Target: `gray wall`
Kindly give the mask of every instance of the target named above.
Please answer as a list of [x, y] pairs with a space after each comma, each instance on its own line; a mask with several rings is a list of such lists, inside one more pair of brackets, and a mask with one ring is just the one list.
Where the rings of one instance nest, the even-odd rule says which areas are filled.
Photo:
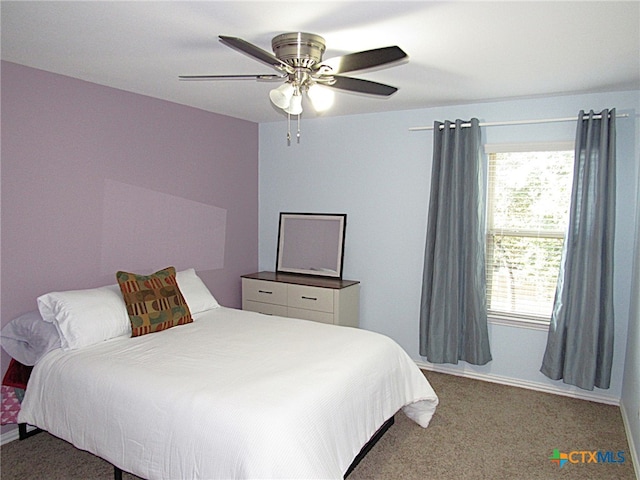
[[[635, 445], [635, 455], [633, 459], [637, 474], [640, 478], [640, 206], [640, 188], [637, 193], [636, 212], [636, 241], [634, 261], [634, 278], [631, 289], [631, 301], [627, 345], [627, 351], [624, 374], [621, 405], [627, 426], [628, 439], [632, 449]], [[640, 185], [640, 168], [638, 168], [638, 185]]]
[[[640, 91], [624, 92], [533, 99], [332, 118], [303, 119], [301, 142], [286, 146], [286, 121], [260, 124], [259, 223], [259, 264], [261, 269], [274, 270], [278, 213], [283, 211], [348, 213], [347, 225], [344, 278], [361, 280], [361, 327], [388, 335], [394, 339], [419, 363], [428, 364], [418, 353], [418, 323], [432, 151], [432, 131], [409, 132], [410, 127], [432, 125], [434, 120], [478, 118], [486, 122], [565, 117], [577, 117], [579, 110], [612, 108], [631, 117], [617, 120], [618, 170], [615, 287], [616, 335], [611, 389], [588, 393], [543, 376], [539, 371], [546, 340], [546, 330], [490, 323], [490, 339], [494, 361], [479, 368], [464, 363], [446, 367], [449, 371], [491, 380], [618, 403], [621, 395], [630, 306], [630, 292], [636, 216], [636, 185], [639, 145], [637, 113], [640, 109]], [[574, 141], [576, 122], [515, 126], [483, 127], [483, 142], [490, 143]]]

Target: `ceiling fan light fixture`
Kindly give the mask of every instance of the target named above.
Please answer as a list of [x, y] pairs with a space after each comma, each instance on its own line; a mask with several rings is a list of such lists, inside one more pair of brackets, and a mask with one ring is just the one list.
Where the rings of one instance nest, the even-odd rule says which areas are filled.
[[274, 89], [270, 91], [269, 95], [271, 102], [279, 108], [286, 109], [290, 106], [295, 90], [294, 86], [290, 83], [287, 82]]
[[299, 115], [303, 112], [302, 105], [302, 95], [298, 94], [298, 95], [294, 94], [291, 98], [291, 100], [288, 107], [284, 108], [285, 112], [291, 115]]
[[277, 70], [278, 74], [238, 75], [190, 75], [178, 77], [182, 80], [240, 79], [253, 78], [260, 80], [280, 80], [284, 79], [285, 83], [269, 92], [271, 102], [286, 113], [289, 124], [287, 139], [291, 141], [290, 127], [291, 115], [296, 115], [298, 124], [297, 137], [299, 143], [300, 135], [300, 117], [302, 113], [302, 97], [305, 92], [317, 112], [324, 112], [333, 105], [333, 92], [328, 87], [370, 95], [387, 97], [398, 91], [395, 87], [367, 80], [344, 76], [344, 73], [355, 72], [376, 67], [386, 66], [407, 58], [407, 54], [396, 45], [357, 52], [322, 60], [326, 47], [324, 38], [315, 34], [304, 32], [290, 32], [275, 36], [272, 40], [273, 54], [241, 38], [219, 35], [220, 41], [226, 45], [240, 51]]
[[316, 84], [312, 84], [309, 88], [307, 93], [315, 110], [318, 112], [322, 112], [328, 110], [333, 104], [335, 96], [332, 90], [322, 85]]

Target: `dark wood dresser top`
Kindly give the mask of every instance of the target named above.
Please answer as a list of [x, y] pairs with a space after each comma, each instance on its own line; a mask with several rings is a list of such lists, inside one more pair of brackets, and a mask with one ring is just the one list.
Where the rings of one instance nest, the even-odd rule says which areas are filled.
[[293, 284], [325, 288], [340, 289], [348, 287], [361, 282], [352, 280], [347, 280], [330, 277], [325, 277], [308, 275], [266, 271], [254, 273], [240, 276], [244, 278]]

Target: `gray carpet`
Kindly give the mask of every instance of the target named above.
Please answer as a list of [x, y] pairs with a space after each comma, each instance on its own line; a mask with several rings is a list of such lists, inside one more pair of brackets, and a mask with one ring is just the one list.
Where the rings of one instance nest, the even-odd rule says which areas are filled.
[[[600, 479], [635, 479], [629, 448], [625, 435], [620, 410], [616, 407], [431, 372], [424, 372], [440, 398], [440, 404], [429, 427], [423, 430], [400, 413], [395, 416], [395, 423], [351, 474], [348, 480], [381, 479], [405, 480], [490, 479]], [[1, 447], [1, 480], [25, 479], [60, 480], [113, 479], [113, 469], [107, 462], [81, 451], [45, 432], [23, 441], [15, 441]], [[549, 459], [555, 448], [564, 453], [575, 451], [624, 451], [624, 463], [567, 463], [561, 469]], [[122, 478], [129, 480], [137, 477], [125, 474]]]

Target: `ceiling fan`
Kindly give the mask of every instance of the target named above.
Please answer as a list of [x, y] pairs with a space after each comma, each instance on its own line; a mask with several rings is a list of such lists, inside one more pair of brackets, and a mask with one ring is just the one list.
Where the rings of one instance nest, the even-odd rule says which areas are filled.
[[230, 47], [238, 50], [275, 69], [278, 74], [236, 75], [188, 75], [178, 76], [182, 80], [226, 80], [243, 79], [270, 80], [284, 80], [283, 84], [269, 92], [272, 103], [283, 110], [289, 115], [300, 115], [302, 111], [302, 97], [304, 93], [309, 97], [316, 111], [323, 111], [330, 107], [333, 101], [333, 92], [325, 87], [378, 96], [388, 97], [397, 91], [395, 87], [376, 82], [340, 75], [342, 74], [390, 64], [407, 58], [407, 54], [396, 45], [353, 53], [325, 60], [322, 57], [326, 47], [324, 38], [315, 34], [300, 32], [279, 34], [272, 39], [272, 54], [240, 38], [227, 36], [219, 36], [220, 41]]

